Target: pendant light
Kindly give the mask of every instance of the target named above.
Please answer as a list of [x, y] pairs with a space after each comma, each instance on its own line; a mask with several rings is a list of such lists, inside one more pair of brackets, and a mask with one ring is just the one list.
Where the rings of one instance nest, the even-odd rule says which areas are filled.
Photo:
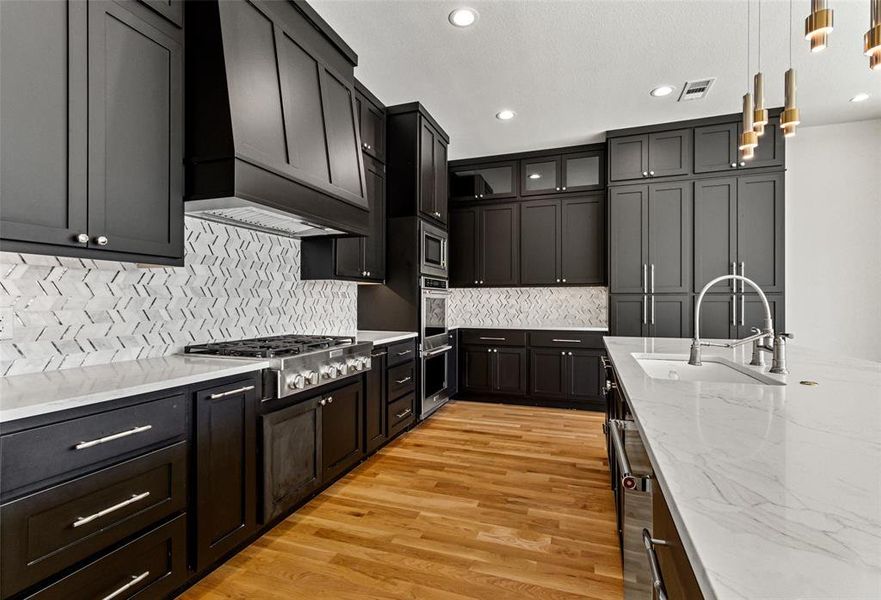
[[789, 7], [790, 11], [789, 18], [789, 68], [785, 74], [785, 105], [780, 117], [780, 127], [783, 129], [784, 137], [791, 137], [795, 135], [796, 131], [796, 127], [800, 122], [799, 112], [796, 106], [796, 75], [795, 71], [792, 67], [792, 0], [790, 0]]
[[870, 28], [866, 33], [864, 37], [864, 54], [869, 57], [870, 69], [875, 70], [881, 70], [881, 0], [870, 0]]
[[811, 5], [811, 12], [805, 20], [805, 39], [810, 41], [811, 52], [818, 52], [826, 49], [828, 38], [828, 34], [833, 31], [833, 10], [828, 8], [826, 0], [812, 0]]
[[739, 147], [740, 155], [741, 160], [749, 160], [753, 158], [754, 154], [754, 149], [758, 144], [758, 136], [754, 130], [753, 115], [753, 106], [752, 95], [749, 90], [750, 86], [749, 76], [750, 68], [750, 54], [749, 50], [750, 40], [750, 0], [746, 3], [748, 8], [747, 17], [747, 92], [743, 95], [742, 130]]
[[758, 0], [758, 70], [754, 77], [754, 82], [753, 89], [754, 93], [755, 107], [753, 112], [754, 130], [758, 137], [763, 136], [765, 128], [768, 122], [768, 111], [765, 107], [764, 98], [764, 84], [763, 75], [761, 71], [761, 0]]

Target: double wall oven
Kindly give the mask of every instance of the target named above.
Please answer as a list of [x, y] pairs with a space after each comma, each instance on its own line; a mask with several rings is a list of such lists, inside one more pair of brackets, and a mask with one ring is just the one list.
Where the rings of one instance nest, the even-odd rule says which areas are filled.
[[449, 294], [447, 280], [423, 275], [420, 279], [420, 305], [421, 391], [420, 419], [425, 418], [440, 407], [449, 399], [447, 375], [449, 371], [447, 361], [456, 359], [451, 355], [452, 346], [449, 341], [448, 320]]

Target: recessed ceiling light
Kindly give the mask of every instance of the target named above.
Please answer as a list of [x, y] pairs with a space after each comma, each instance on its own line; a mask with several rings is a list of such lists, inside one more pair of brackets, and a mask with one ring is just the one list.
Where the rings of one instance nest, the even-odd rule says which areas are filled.
[[452, 25], [463, 28], [473, 25], [477, 20], [479, 15], [474, 9], [465, 7], [466, 8], [459, 8], [452, 11], [449, 15], [449, 20]]
[[541, 178], [541, 174], [537, 173], [533, 173], [528, 176], [528, 178], [531, 180], [536, 180]]
[[858, 103], [861, 102], [868, 100], [870, 96], [866, 93], [859, 93], [850, 99], [850, 102]]
[[515, 112], [511, 110], [505, 110], [500, 111], [496, 114], [496, 118], [500, 120], [510, 120], [514, 118]]
[[650, 95], [656, 97], [661, 97], [666, 96], [670, 94], [674, 91], [674, 87], [667, 85], [662, 85], [651, 90]]

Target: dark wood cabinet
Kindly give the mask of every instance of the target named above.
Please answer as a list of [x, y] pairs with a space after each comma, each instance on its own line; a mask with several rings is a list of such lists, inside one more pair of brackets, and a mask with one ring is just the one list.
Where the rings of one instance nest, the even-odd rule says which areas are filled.
[[562, 208], [560, 199], [546, 199], [523, 202], [521, 208], [520, 248], [521, 252], [520, 273], [520, 283], [527, 285], [550, 285], [561, 282], [560, 272], [562, 237]]
[[489, 392], [493, 391], [494, 385], [493, 352], [491, 347], [472, 347], [466, 346], [462, 348], [462, 360], [463, 387], [465, 391], [475, 393]]
[[480, 231], [479, 227], [480, 219], [480, 209], [475, 206], [461, 208], [455, 208], [450, 211], [450, 229], [449, 233], [450, 255], [450, 287], [468, 287], [478, 285], [479, 279]]
[[[702, 338], [710, 338], [729, 339], [746, 337], [752, 334], [752, 327], [762, 328], [764, 321], [764, 307], [758, 295], [753, 293], [731, 293], [727, 294], [705, 294], [701, 307], [700, 334]], [[785, 331], [785, 309], [783, 295], [774, 293], [767, 295], [775, 331]]]
[[365, 431], [365, 452], [370, 454], [380, 447], [387, 439], [387, 413], [386, 409], [387, 397], [387, 380], [386, 376], [387, 350], [383, 349], [374, 349], [371, 358], [371, 370], [365, 375], [365, 409], [364, 413]]
[[356, 383], [352, 383], [328, 393], [320, 400], [322, 416], [322, 442], [321, 447], [323, 478], [324, 483], [331, 481], [357, 463], [364, 456], [363, 445], [364, 434], [363, 425], [363, 393], [361, 380]]
[[356, 111], [359, 121], [361, 148], [364, 153], [381, 162], [385, 160], [386, 128], [385, 107], [372, 93], [357, 80], [355, 80], [355, 95]]
[[194, 397], [195, 419], [195, 550], [197, 571], [203, 570], [244, 541], [256, 531], [257, 519], [256, 401], [256, 381], [250, 378], [196, 392]]
[[502, 393], [510, 396], [524, 395], [527, 390], [527, 357], [525, 348], [507, 347], [463, 347], [464, 383], [464, 391], [474, 393]]
[[530, 352], [530, 394], [535, 397], [565, 400], [568, 394], [566, 375], [568, 361], [565, 350], [547, 348], [532, 348]]
[[648, 296], [633, 294], [610, 294], [609, 299], [609, 327], [611, 335], [617, 336], [640, 337], [647, 335], [648, 325]]
[[498, 286], [517, 285], [519, 278], [519, 267], [520, 247], [519, 243], [520, 213], [520, 204], [498, 204], [480, 208], [480, 235], [479, 286]]
[[694, 128], [694, 173], [702, 173], [779, 166], [783, 166], [783, 137], [779, 127], [779, 117], [773, 117], [765, 128], [764, 133], [759, 139], [759, 145], [755, 150], [755, 157], [750, 160], [741, 160], [738, 149], [742, 128], [739, 122], [722, 123]]
[[2, 4], [0, 125], [4, 131], [0, 154], [0, 194], [3, 198], [2, 237], [3, 249], [181, 265], [183, 256], [183, 48], [181, 31], [144, 5], [95, 2], [11, 2]]
[[609, 314], [611, 335], [618, 336], [691, 338], [692, 323], [691, 294], [611, 294], [609, 299], [610, 307]]
[[450, 192], [450, 199], [458, 201], [485, 200], [513, 197], [517, 196], [517, 189], [518, 161], [504, 161], [464, 166], [451, 168], [449, 180]]
[[612, 138], [608, 141], [609, 167], [609, 180], [616, 181], [682, 175], [691, 173], [691, 143], [692, 129], [680, 129], [669, 131]]
[[643, 293], [647, 291], [646, 279], [647, 275], [648, 235], [647, 221], [648, 185], [614, 187], [609, 190], [609, 203], [610, 289], [611, 293]]
[[605, 408], [602, 393], [603, 386], [605, 379], [603, 366], [601, 360], [603, 351], [579, 350], [567, 352], [568, 365], [567, 390], [569, 399], [578, 402], [590, 403]]
[[568, 192], [599, 190], [605, 188], [605, 178], [604, 151], [588, 151], [568, 154], [564, 154], [561, 159], [561, 176], [562, 182], [561, 191]]
[[704, 597], [669, 509], [661, 486], [655, 486], [652, 495], [651, 519], [652, 523], [652, 538], [661, 540], [662, 544], [654, 544], [654, 551], [657, 557], [667, 597], [673, 599], [703, 600]]
[[559, 155], [548, 156], [521, 160], [521, 196], [551, 194], [561, 191], [562, 184], [561, 159]]

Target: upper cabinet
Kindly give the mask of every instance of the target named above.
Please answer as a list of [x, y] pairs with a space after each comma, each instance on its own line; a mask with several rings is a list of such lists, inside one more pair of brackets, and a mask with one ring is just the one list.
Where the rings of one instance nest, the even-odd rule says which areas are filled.
[[[6, 250], [167, 264], [183, 264], [183, 34], [170, 17], [142, 3], [88, 2], [0, 2], [0, 130], [0, 197], [3, 203], [0, 218], [0, 247]], [[180, 7], [179, 2], [167, 3], [172, 17]]]
[[476, 200], [484, 200], [515, 197], [517, 193], [517, 161], [503, 161], [505, 162], [488, 163], [479, 165], [454, 167], [450, 169], [449, 188], [450, 199], [463, 201]]
[[600, 150], [590, 151], [525, 159], [521, 160], [521, 195], [525, 196], [594, 190], [605, 188], [603, 158], [605, 153]]
[[450, 242], [451, 249], [450, 268], [450, 282], [453, 287], [511, 286], [519, 284], [520, 236], [520, 203], [497, 203], [492, 205], [455, 208], [451, 211]]
[[779, 127], [779, 117], [772, 117], [761, 136], [753, 159], [748, 161], [741, 160], [738, 152], [739, 140], [742, 129], [740, 123], [731, 122], [694, 128], [694, 173], [702, 173], [766, 167], [778, 167], [783, 165], [783, 153], [784, 139]]
[[393, 217], [417, 215], [443, 225], [447, 224], [448, 179], [447, 160], [448, 136], [420, 103], [416, 102], [387, 108], [388, 182], [389, 202], [389, 215]]
[[386, 125], [385, 108], [381, 102], [360, 83], [356, 80], [355, 84], [356, 94], [355, 98], [356, 106], [356, 111], [358, 115], [361, 140], [361, 148], [364, 153], [381, 162], [385, 162], [385, 129]]
[[526, 196], [551, 194], [560, 192], [562, 187], [561, 162], [560, 155], [525, 159], [521, 161], [521, 195]]
[[691, 172], [692, 152], [691, 139], [693, 131], [689, 128], [661, 132], [610, 138], [608, 142], [609, 164], [609, 181], [619, 181], [659, 177], [686, 175]]

